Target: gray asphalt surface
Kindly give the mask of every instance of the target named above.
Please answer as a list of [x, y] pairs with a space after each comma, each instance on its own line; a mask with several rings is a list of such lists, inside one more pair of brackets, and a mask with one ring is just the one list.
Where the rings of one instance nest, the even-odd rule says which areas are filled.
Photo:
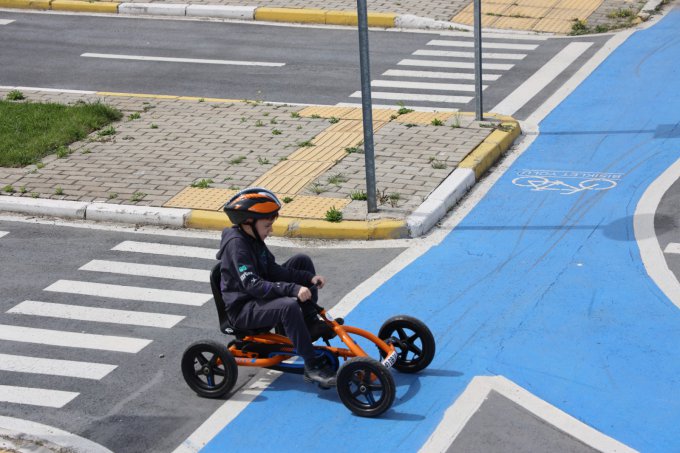
[[[199, 307], [98, 297], [42, 291], [58, 279], [64, 279], [209, 293], [209, 284], [165, 279], [82, 271], [77, 269], [93, 259], [209, 269], [214, 260], [111, 251], [112, 247], [126, 240], [217, 248], [218, 240], [157, 236], [15, 222], [0, 221], [0, 230], [10, 233], [0, 238], [0, 255], [4, 264], [0, 279], [3, 296], [0, 302], [0, 324], [149, 339], [153, 342], [136, 354], [34, 344], [15, 341], [0, 341], [0, 353], [34, 357], [112, 364], [119, 366], [101, 380], [69, 378], [31, 373], [0, 371], [0, 383], [7, 385], [79, 392], [78, 396], [61, 409], [0, 402], [0, 414], [47, 424], [79, 435], [101, 444], [116, 452], [170, 452], [202, 423], [224, 401], [199, 398], [184, 384], [179, 365], [183, 350], [194, 341], [206, 338], [227, 342], [230, 338], [219, 332], [214, 305], [211, 301]], [[399, 254], [403, 249], [294, 249], [272, 247], [280, 262], [298, 251], [309, 254], [316, 262], [318, 272], [328, 277], [328, 284], [321, 292], [321, 303], [330, 309], [347, 293]], [[183, 315], [187, 317], [170, 329], [82, 321], [6, 313], [12, 307], [25, 300]], [[244, 384], [258, 370], [241, 368], [236, 388]], [[307, 385], [300, 377], [300, 385]]]

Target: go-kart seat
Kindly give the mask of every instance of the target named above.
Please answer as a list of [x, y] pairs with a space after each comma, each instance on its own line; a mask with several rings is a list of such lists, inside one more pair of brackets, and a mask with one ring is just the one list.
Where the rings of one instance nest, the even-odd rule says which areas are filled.
[[212, 269], [210, 275], [210, 282], [214, 300], [217, 309], [220, 326], [221, 331], [226, 334], [233, 335], [238, 338], [270, 332], [271, 328], [267, 328], [251, 330], [238, 329], [232, 326], [230, 321], [228, 318], [225, 305], [221, 293], [221, 272], [220, 263], [218, 262]]

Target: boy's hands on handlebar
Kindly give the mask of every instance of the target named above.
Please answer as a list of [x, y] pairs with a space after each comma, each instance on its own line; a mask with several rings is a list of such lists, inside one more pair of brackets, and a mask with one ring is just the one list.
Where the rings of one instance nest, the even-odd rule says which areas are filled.
[[[312, 298], [312, 294], [310, 289], [306, 287], [302, 286], [299, 291], [297, 297], [301, 302], [306, 302]], [[325, 277], [317, 275], [312, 278], [311, 281], [313, 285], [320, 289], [325, 285]]]

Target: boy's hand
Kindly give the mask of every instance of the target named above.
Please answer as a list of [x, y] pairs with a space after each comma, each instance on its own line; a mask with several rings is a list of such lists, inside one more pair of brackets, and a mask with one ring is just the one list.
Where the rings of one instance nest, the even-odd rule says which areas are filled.
[[317, 275], [312, 278], [311, 282], [315, 285], [320, 289], [325, 285], [325, 277], [318, 275]]
[[311, 299], [312, 295], [311, 291], [307, 287], [301, 286], [299, 291], [297, 297], [301, 302], [304, 302]]

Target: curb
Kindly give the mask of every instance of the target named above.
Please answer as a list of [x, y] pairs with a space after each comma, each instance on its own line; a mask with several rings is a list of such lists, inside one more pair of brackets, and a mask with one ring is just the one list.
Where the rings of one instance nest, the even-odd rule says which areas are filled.
[[[301, 238], [371, 240], [413, 238], [427, 233], [467, 192], [514, 142], [521, 132], [519, 122], [512, 117], [490, 114], [485, 117], [500, 120], [500, 129], [496, 129], [465, 158], [459, 165], [406, 220], [392, 219], [380, 219], [361, 221], [343, 221], [336, 223], [323, 220], [280, 217], [274, 226], [274, 236]], [[31, 199], [23, 197], [0, 196], [0, 212], [4, 211], [32, 215], [41, 215], [84, 220], [170, 227], [221, 230], [230, 224], [221, 211], [213, 211], [169, 208], [45, 199]]]
[[[243, 20], [336, 25], [358, 25], [357, 12], [353, 10], [331, 10], [307, 8], [281, 8], [250, 6], [200, 5], [180, 3], [161, 4], [157, 3], [137, 3], [70, 0], [0, 0], [0, 8], [12, 8], [122, 14], [131, 15], [184, 16]], [[394, 13], [372, 12], [368, 11], [367, 16], [368, 27], [381, 28], [440, 29], [450, 29], [461, 26], [451, 22], [437, 20], [408, 14], [400, 15]]]

